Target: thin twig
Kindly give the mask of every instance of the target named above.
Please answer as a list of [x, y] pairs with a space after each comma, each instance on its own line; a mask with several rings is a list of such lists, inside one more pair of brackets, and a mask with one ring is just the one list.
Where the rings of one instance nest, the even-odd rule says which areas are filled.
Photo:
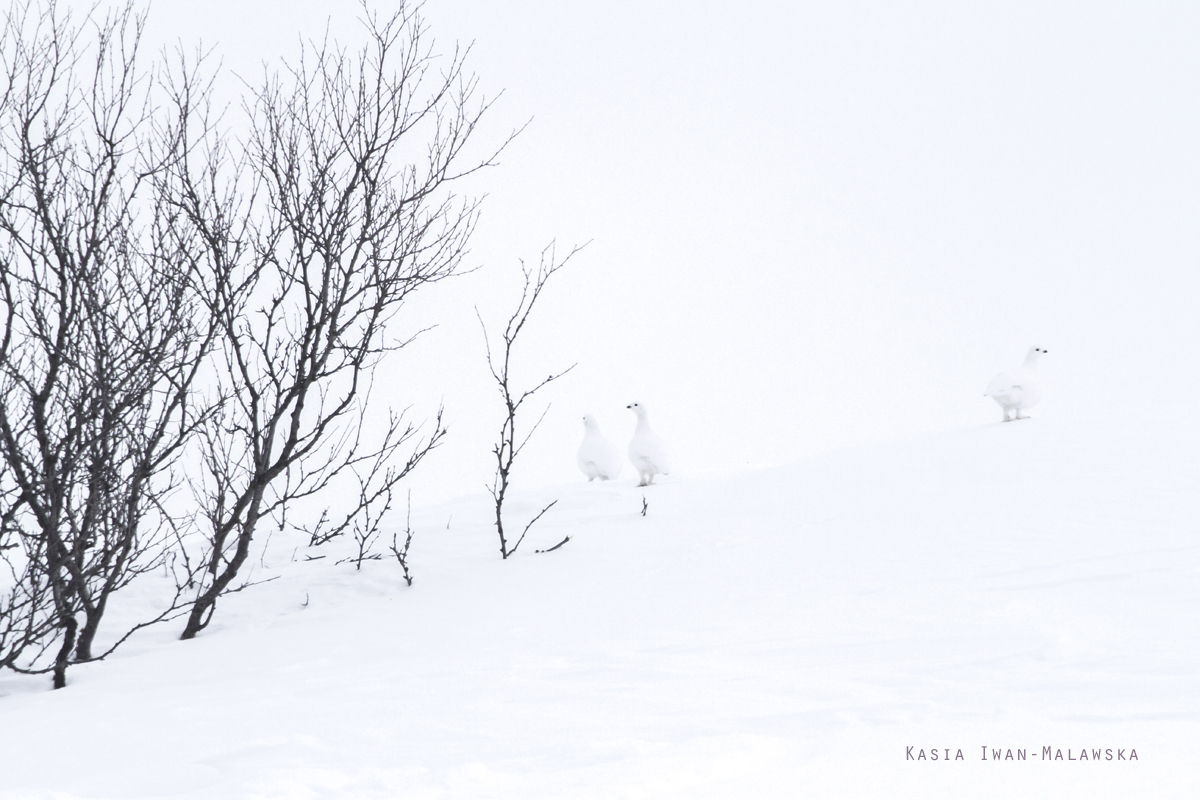
[[509, 552], [511, 554], [516, 552], [531, 527], [552, 507], [559, 501], [555, 499], [540, 511], [526, 526], [519, 539]]
[[535, 553], [546, 553], [551, 552], [558, 549], [570, 541], [570, 537], [566, 536], [564, 539], [557, 544], [549, 548], [542, 550], [535, 550]]

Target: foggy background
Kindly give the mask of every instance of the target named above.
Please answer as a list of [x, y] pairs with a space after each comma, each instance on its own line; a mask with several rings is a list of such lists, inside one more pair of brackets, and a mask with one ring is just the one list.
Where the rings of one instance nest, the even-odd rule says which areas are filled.
[[[415, 505], [481, 490], [492, 474], [490, 448], [502, 419], [498, 395], [487, 372], [475, 305], [497, 334], [520, 294], [518, 258], [532, 264], [553, 238], [563, 256], [574, 244], [592, 241], [549, 285], [515, 354], [517, 374], [532, 383], [577, 361], [580, 366], [539, 395], [553, 406], [514, 474], [517, 487], [582, 481], [573, 460], [587, 412], [623, 450], [635, 423], [625, 404], [639, 399], [675, 453], [675, 476], [779, 463], [844, 445], [997, 422], [1002, 412], [982, 391], [993, 374], [1017, 363], [1034, 343], [1045, 348], [1046, 398], [1033, 415], [1193, 414], [1196, 404], [1200, 94], [1200, 7], [1177, 3], [700, 3], [429, 0], [422, 11], [441, 52], [474, 42], [469, 62], [488, 97], [502, 93], [476, 143], [499, 143], [513, 129], [532, 121], [492, 168], [461, 187], [487, 196], [464, 278], [420, 291], [397, 320], [397, 335], [438, 324], [380, 370], [375, 399], [426, 419], [444, 402], [451, 436], [410, 479]], [[159, 2], [152, 7], [146, 44], [211, 45], [224, 64], [221, 95], [236, 104], [239, 74], [256, 85], [265, 61], [296, 56], [300, 36], [331, 34], [353, 49], [363, 42], [353, 1], [207, 0], [203, 3]]]

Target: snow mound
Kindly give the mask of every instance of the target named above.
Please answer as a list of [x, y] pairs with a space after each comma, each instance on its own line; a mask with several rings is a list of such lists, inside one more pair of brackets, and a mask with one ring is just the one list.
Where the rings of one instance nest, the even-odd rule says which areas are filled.
[[[72, 669], [68, 689], [51, 693], [44, 678], [0, 676], [0, 798], [145, 798], [504, 798], [1085, 797], [1186, 796], [1196, 777], [1192, 749], [1200, 730], [1196, 672], [1200, 619], [1199, 436], [1168, 421], [1111, 429], [1046, 418], [1020, 426], [993, 426], [840, 453], [787, 466], [703, 481], [679, 479], [644, 493], [629, 479], [514, 494], [511, 525], [520, 524], [558, 497], [515, 558], [501, 562], [485, 495], [414, 510], [413, 587], [405, 586], [395, 562], [334, 563], [350, 554], [349, 542], [318, 551], [278, 533], [257, 557], [256, 579], [277, 578], [224, 599], [209, 630], [187, 643], [171, 628], [150, 629], [106, 662]], [[1123, 760], [1075, 762], [1093, 748], [1122, 750]], [[1025, 761], [994, 762], [991, 750], [1025, 752]], [[1046, 745], [1064, 760], [1040, 759]], [[554, 553], [534, 553], [570, 536]]]

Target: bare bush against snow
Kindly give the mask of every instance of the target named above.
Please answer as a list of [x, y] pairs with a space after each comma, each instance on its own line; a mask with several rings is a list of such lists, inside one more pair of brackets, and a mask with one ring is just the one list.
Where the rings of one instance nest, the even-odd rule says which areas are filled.
[[496, 463], [494, 478], [488, 488], [493, 500], [495, 512], [495, 524], [500, 542], [500, 551], [504, 560], [515, 553], [529, 530], [557, 501], [552, 501], [527, 523], [521, 534], [511, 545], [504, 528], [504, 505], [511, 480], [514, 463], [545, 417], [548, 406], [526, 432], [519, 430], [518, 416], [522, 406], [538, 392], [573, 369], [573, 365], [558, 373], [552, 373], [529, 389], [522, 390], [516, 386], [511, 370], [515, 344], [546, 284], [582, 247], [576, 247], [561, 261], [556, 260], [554, 243], [550, 243], [541, 253], [538, 268], [534, 271], [521, 262], [523, 280], [521, 297], [516, 308], [507, 321], [497, 348], [493, 351], [492, 342], [482, 317], [476, 309], [484, 337], [487, 364], [504, 404], [504, 414], [498, 439], [492, 450]]
[[207, 525], [201, 584], [182, 637], [191, 638], [209, 623], [216, 601], [232, 584], [248, 556], [250, 542], [265, 518], [284, 516], [291, 503], [323, 493], [338, 477], [352, 474], [360, 479], [358, 501], [330, 534], [345, 530], [357, 519], [369, 529], [376, 524], [370, 506], [387, 509], [394, 486], [436, 446], [445, 433], [440, 414], [426, 430], [395, 414], [383, 436], [365, 442], [361, 432], [372, 372], [382, 355], [410, 342], [387, 337], [385, 327], [415, 291], [457, 273], [477, 217], [478, 200], [455, 194], [453, 182], [494, 162], [496, 149], [472, 157], [467, 149], [490, 103], [478, 95], [476, 78], [466, 70], [464, 50], [440, 59], [416, 8], [403, 2], [392, 16], [383, 19], [365, 9], [362, 21], [369, 43], [354, 53], [328, 41], [307, 44], [298, 61], [267, 77], [246, 105], [251, 132], [244, 152], [225, 153], [222, 138], [210, 137], [203, 148], [221, 155], [219, 166], [186, 170], [187, 213], [204, 238], [214, 268], [210, 306], [220, 311], [221, 338], [219, 380], [230, 401], [203, 431], [205, 474], [198, 491]]
[[[178, 50], [146, 67], [138, 58], [145, 16], [128, 6], [101, 19], [95, 9], [75, 22], [58, 4], [26, 0], [5, 14], [0, 95], [0, 612], [0, 668], [51, 672], [62, 687], [69, 664], [102, 658], [142, 625], [186, 613], [185, 640], [207, 626], [220, 596], [235, 590], [253, 538], [265, 520], [281, 527], [292, 504], [353, 484], [308, 532], [316, 542], [353, 530], [363, 559], [401, 482], [446, 435], [440, 410], [426, 426], [394, 411], [381, 432], [363, 435], [374, 370], [386, 354], [411, 342], [387, 330], [413, 292], [458, 273], [480, 202], [457, 191], [457, 181], [492, 163], [511, 137], [484, 151], [470, 147], [489, 104], [466, 66], [466, 50], [438, 53], [415, 5], [403, 2], [387, 17], [361, 7], [366, 45], [354, 51], [327, 39], [305, 45], [297, 61], [267, 75], [244, 101], [238, 131], [213, 101], [207, 56]], [[94, 643], [111, 596], [153, 569], [175, 574], [175, 596], [145, 619]], [[407, 581], [407, 543], [396, 551]]]
[[[64, 686], [67, 665], [105, 657], [136, 628], [167, 616], [180, 606], [180, 596], [153, 618], [116, 634], [101, 651], [93, 646], [111, 596], [139, 576], [168, 564], [181, 521], [165, 507], [180, 479], [175, 466], [186, 442], [211, 411], [192, 391], [217, 331], [190, 288], [198, 267], [188, 241], [180, 237], [162, 177], [181, 156], [186, 120], [158, 109], [159, 83], [138, 61], [145, 16], [129, 9], [76, 21], [55, 4], [13, 6], [4, 17], [3, 94], [0, 98], [0, 325], [0, 516], [13, 590], [0, 602], [5, 653], [0, 660], [18, 670], [53, 671], [55, 687]], [[39, 655], [52, 639], [58, 652], [50, 666], [19, 656], [20, 649]]]

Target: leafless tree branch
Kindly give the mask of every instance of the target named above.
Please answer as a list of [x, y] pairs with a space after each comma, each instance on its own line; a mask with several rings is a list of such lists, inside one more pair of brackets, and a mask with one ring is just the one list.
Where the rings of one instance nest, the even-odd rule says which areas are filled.
[[487, 365], [503, 401], [505, 413], [498, 440], [491, 449], [496, 461], [496, 469], [492, 483], [487, 487], [494, 501], [496, 525], [502, 558], [506, 559], [516, 551], [529, 529], [554, 503], [542, 510], [526, 527], [516, 542], [510, 548], [504, 529], [504, 505], [510, 484], [513, 464], [543, 420], [550, 407], [545, 408], [534, 424], [523, 434], [518, 434], [518, 413], [525, 402], [546, 386], [570, 372], [577, 365], [572, 365], [561, 372], [552, 373], [529, 389], [521, 391], [514, 388], [510, 370], [515, 344], [549, 278], [565, 266], [586, 244], [574, 247], [568, 255], [560, 261], [556, 260], [555, 243], [551, 242], [541, 253], [538, 268], [534, 271], [521, 262], [523, 280], [521, 296], [515, 311], [508, 319], [501, 336], [501, 345], [493, 351], [491, 338], [478, 307], [475, 312], [483, 333]]

